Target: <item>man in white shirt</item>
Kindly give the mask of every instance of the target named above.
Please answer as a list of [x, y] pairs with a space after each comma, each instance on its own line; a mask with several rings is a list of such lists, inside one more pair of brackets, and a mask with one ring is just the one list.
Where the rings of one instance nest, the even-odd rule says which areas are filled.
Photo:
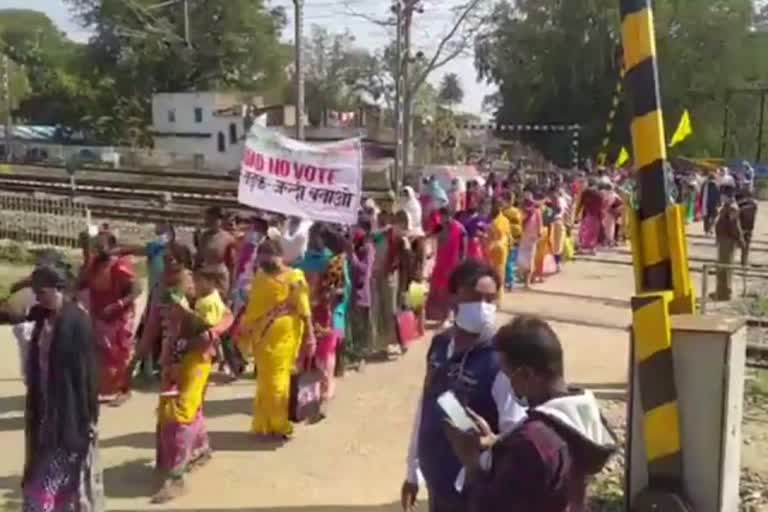
[[313, 223], [309, 220], [294, 216], [291, 216], [288, 221], [288, 226], [285, 232], [282, 236], [281, 243], [284, 261], [289, 265], [303, 256], [307, 249], [310, 228]]

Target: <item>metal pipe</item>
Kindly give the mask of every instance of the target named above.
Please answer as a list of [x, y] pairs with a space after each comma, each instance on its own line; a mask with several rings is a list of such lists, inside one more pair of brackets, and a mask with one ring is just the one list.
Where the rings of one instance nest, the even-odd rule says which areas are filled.
[[700, 310], [700, 314], [705, 314], [707, 305], [708, 295], [708, 281], [710, 265], [705, 263], [702, 267], [702, 282], [701, 287]]
[[303, 0], [294, 0], [295, 12], [295, 39], [294, 43], [295, 51], [295, 78], [296, 100], [296, 113], [295, 117], [296, 123], [296, 138], [299, 140], [305, 140], [303, 119], [304, 117], [304, 85], [303, 62]]
[[191, 47], [190, 21], [189, 12], [189, 0], [184, 0], [183, 4], [184, 18], [184, 35], [187, 46]]
[[401, 174], [403, 153], [402, 126], [402, 68], [401, 64], [402, 58], [402, 6], [399, 0], [395, 0], [394, 5], [396, 21], [395, 56], [394, 84], [395, 88], [394, 115], [394, 126], [396, 149], [394, 169], [394, 174], [391, 185], [393, 189], [397, 189], [397, 185], [401, 180], [400, 176]]
[[760, 106], [759, 119], [757, 139], [757, 146], [755, 162], [756, 166], [760, 162], [761, 158], [762, 148], [763, 131], [764, 119], [765, 108], [766, 94], [766, 90], [764, 89], [760, 91]]

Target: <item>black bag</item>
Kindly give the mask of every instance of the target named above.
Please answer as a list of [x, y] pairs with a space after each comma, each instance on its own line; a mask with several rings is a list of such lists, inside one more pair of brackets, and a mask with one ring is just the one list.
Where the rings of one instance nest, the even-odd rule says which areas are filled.
[[299, 423], [316, 418], [320, 416], [322, 403], [321, 396], [321, 388], [322, 372], [313, 366], [303, 370], [299, 373], [292, 374], [290, 385], [289, 412], [289, 419], [295, 423]]

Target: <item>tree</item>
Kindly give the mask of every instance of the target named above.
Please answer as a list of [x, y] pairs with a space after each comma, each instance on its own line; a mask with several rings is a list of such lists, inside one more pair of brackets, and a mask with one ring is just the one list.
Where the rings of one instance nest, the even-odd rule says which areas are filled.
[[18, 83], [23, 82], [23, 89], [12, 86], [12, 95], [14, 99], [14, 115], [24, 122], [49, 125], [61, 123], [77, 127], [77, 122], [87, 109], [92, 90], [88, 82], [82, 78], [85, 67], [83, 60], [85, 47], [68, 39], [43, 12], [19, 9], [0, 10], [0, 42], [4, 52], [13, 61], [11, 77]]
[[[491, 100], [497, 107], [496, 116], [499, 123], [578, 123], [582, 125], [582, 152], [590, 155], [598, 150], [618, 73], [616, 54], [620, 43], [619, 13], [614, 0], [591, 0], [587, 2], [562, 2], [558, 0], [525, 0], [513, 8], [506, 3], [497, 7], [488, 29], [476, 38], [476, 67], [481, 78], [499, 86], [499, 96]], [[680, 151], [709, 156], [719, 154], [723, 104], [726, 89], [762, 80], [768, 76], [768, 64], [757, 56], [768, 49], [766, 39], [751, 37], [747, 29], [751, 19], [751, 0], [704, 0], [694, 3], [671, 0], [658, 0], [654, 2], [661, 86], [668, 133], [672, 130], [684, 108], [690, 109], [695, 125], [694, 136], [680, 147]], [[547, 157], [566, 164], [570, 150], [567, 138], [531, 134], [527, 140], [538, 147]], [[616, 146], [627, 144], [629, 137], [626, 111], [620, 110], [617, 125], [625, 129], [616, 131]]]
[[[184, 39], [184, 21], [181, 6], [147, 0], [68, 0], [78, 14], [85, 27], [93, 31], [94, 35], [89, 42], [85, 58], [89, 65], [88, 79], [93, 83], [101, 85], [96, 112], [111, 119], [112, 127], [103, 132], [116, 134], [119, 140], [136, 139], [133, 130], [128, 134], [124, 121], [125, 117], [137, 120], [136, 125], [146, 126], [150, 123], [151, 94], [159, 91], [232, 90], [255, 91], [268, 96], [282, 90], [286, 77], [285, 70], [290, 54], [279, 41], [279, 34], [286, 20], [281, 9], [268, 10], [262, 0], [228, 0], [224, 2], [211, 2], [204, 0], [189, 0], [190, 44]], [[119, 105], [121, 110], [119, 118], [114, 111]]]
[[440, 85], [439, 94], [439, 98], [441, 102], [448, 105], [452, 109], [454, 105], [461, 103], [464, 97], [464, 93], [459, 76], [455, 73], [449, 73], [444, 75]]
[[[365, 83], [378, 71], [376, 60], [366, 50], [354, 46], [355, 38], [347, 31], [335, 34], [331, 33], [326, 29], [313, 24], [310, 36], [305, 42], [305, 96], [310, 123], [317, 125], [323, 120], [323, 115], [331, 111], [343, 112], [353, 110], [359, 106], [362, 93], [366, 91]], [[288, 97], [292, 98], [296, 95], [291, 84]]]

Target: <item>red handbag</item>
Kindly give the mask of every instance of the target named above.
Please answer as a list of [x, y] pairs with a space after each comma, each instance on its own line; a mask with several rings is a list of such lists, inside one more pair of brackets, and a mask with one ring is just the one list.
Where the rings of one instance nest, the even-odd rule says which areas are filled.
[[420, 338], [421, 334], [419, 330], [417, 318], [414, 312], [410, 310], [405, 310], [395, 314], [395, 319], [398, 341], [402, 348], [406, 348], [412, 344]]

